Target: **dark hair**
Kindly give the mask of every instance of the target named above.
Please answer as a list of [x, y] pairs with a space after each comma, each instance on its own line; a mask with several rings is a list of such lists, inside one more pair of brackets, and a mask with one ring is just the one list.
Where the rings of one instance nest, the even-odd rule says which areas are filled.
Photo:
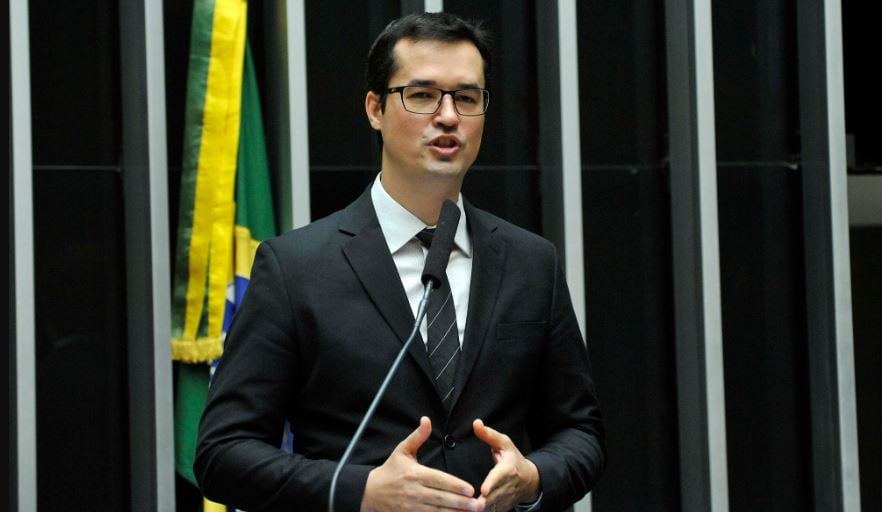
[[480, 24], [466, 21], [450, 13], [442, 12], [438, 13], [428, 13], [410, 14], [390, 22], [373, 43], [368, 55], [366, 74], [367, 89], [380, 95], [381, 109], [385, 106], [386, 89], [388, 88], [390, 78], [396, 71], [394, 47], [401, 38], [416, 41], [441, 41], [448, 42], [471, 41], [482, 55], [485, 80], [489, 77], [491, 66], [491, 55], [490, 51], [491, 35]]

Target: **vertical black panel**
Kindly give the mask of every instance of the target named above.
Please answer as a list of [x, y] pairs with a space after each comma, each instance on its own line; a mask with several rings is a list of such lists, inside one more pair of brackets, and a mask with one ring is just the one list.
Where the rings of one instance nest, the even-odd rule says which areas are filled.
[[31, 86], [33, 149], [34, 165], [116, 165], [120, 150], [119, 42], [117, 2], [99, 1], [95, 2], [29, 2], [30, 15]]
[[378, 172], [379, 164], [376, 169], [357, 169], [349, 170], [343, 169], [318, 171], [313, 171], [310, 176], [311, 202], [311, 214], [314, 221], [343, 208], [361, 194], [372, 182]]
[[[864, 510], [882, 510], [882, 444], [882, 410], [879, 406], [878, 393], [882, 386], [882, 320], [882, 227], [878, 226], [852, 227], [850, 232], [856, 393], [857, 405], [861, 503]], [[853, 0], [842, 0], [846, 131], [851, 137], [853, 144], [849, 171], [873, 173], [882, 169], [882, 125], [879, 121], [882, 116], [882, 97], [879, 93], [879, 85], [882, 81], [882, 69], [878, 64], [878, 21], [882, 15], [882, 3]], [[882, 206], [882, 197], [877, 201]]]
[[616, 2], [591, 1], [578, 3], [579, 76], [582, 162], [597, 165], [658, 165], [667, 153], [666, 140], [667, 119], [664, 24], [663, 3], [646, 0], [631, 0]]
[[40, 510], [122, 510], [129, 506], [129, 468], [127, 396], [125, 263], [121, 180], [118, 171], [121, 149], [121, 130], [118, 9], [116, 2], [30, 2], [30, 28], [33, 162], [36, 350], [37, 478], [38, 506]]
[[587, 340], [604, 416], [610, 457], [605, 475], [592, 494], [594, 510], [680, 510], [679, 455], [671, 274], [670, 180], [665, 166], [667, 119], [666, 74], [663, 3], [646, 0], [630, 0], [622, 2], [578, 2], [578, 21], [580, 106]]
[[882, 387], [882, 301], [882, 226], [869, 226], [853, 227], [850, 231], [855, 372], [857, 396], [858, 438], [860, 462], [860, 483], [861, 503], [863, 510], [882, 510], [882, 463], [882, 410], [879, 399], [879, 391]]
[[730, 511], [772, 510], [810, 510], [812, 506], [811, 469], [811, 442], [806, 345], [800, 172], [785, 168], [743, 167], [721, 167], [718, 172], [721, 290], [724, 342]]
[[38, 504], [40, 510], [124, 510], [129, 504], [128, 414], [126, 376], [126, 313], [122, 192], [119, 172], [71, 171], [39, 171], [34, 173], [36, 339]]
[[879, 121], [882, 117], [882, 97], [879, 93], [879, 85], [882, 81], [882, 67], [878, 66], [879, 54], [879, 36], [878, 23], [882, 16], [882, 3], [878, 2], [857, 0], [842, 0], [845, 102], [846, 114], [846, 133], [853, 135], [854, 163], [857, 168], [877, 171], [882, 168], [882, 125]]
[[592, 494], [596, 511], [635, 510], [680, 510], [678, 467], [677, 400], [674, 369], [675, 359], [673, 334], [669, 194], [666, 177], [656, 170], [598, 170], [583, 174], [583, 195], [585, 218], [586, 330], [593, 371], [603, 409], [609, 457], [605, 475]]
[[796, 14], [794, 2], [757, 0], [748, 2], [713, 1], [714, 72], [716, 122], [719, 237], [730, 511], [812, 509], [811, 438], [808, 379], [801, 173], [791, 162], [799, 157], [799, 98], [796, 44]]
[[717, 0], [712, 2], [713, 16], [715, 105], [717, 133], [717, 156], [720, 161], [790, 161], [798, 152], [798, 100], [795, 18], [795, 4], [784, 0], [755, 0], [739, 2]]
[[470, 170], [463, 186], [462, 194], [477, 206], [493, 213], [514, 224], [539, 234], [543, 235], [540, 199], [539, 170], [532, 166], [524, 168], [516, 166], [503, 166], [491, 169], [476, 167]]

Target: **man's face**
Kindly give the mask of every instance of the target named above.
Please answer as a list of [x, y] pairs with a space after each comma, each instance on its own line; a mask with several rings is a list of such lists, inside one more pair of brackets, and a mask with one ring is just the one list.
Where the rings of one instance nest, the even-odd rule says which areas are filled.
[[[369, 91], [366, 101], [366, 109], [372, 127], [381, 131], [383, 139], [383, 172], [405, 179], [442, 178], [458, 177], [460, 181], [477, 156], [480, 146], [485, 116], [462, 116], [456, 113], [451, 95], [444, 95], [441, 107], [433, 114], [416, 114], [405, 110], [399, 93], [387, 95], [384, 112], [380, 107], [378, 95]], [[474, 87], [485, 88], [483, 61], [477, 48], [470, 42], [415, 41], [403, 39], [395, 43], [394, 52], [397, 69], [390, 79], [389, 87], [420, 85], [452, 90]]]

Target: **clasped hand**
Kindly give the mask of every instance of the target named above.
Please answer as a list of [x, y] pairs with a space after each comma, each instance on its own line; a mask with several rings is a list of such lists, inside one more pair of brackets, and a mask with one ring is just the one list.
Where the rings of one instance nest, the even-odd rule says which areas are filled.
[[361, 509], [365, 512], [402, 510], [415, 511], [448, 509], [478, 512], [489, 511], [500, 512], [512, 509], [518, 504], [535, 501], [539, 491], [539, 475], [536, 466], [522, 455], [509, 437], [488, 427], [479, 418], [472, 423], [477, 437], [489, 446], [495, 465], [482, 483], [479, 496], [475, 497], [475, 490], [468, 482], [447, 473], [421, 465], [415, 455], [431, 434], [431, 423], [428, 417], [422, 417], [418, 428], [398, 445], [383, 464], [370, 472], [367, 481]]

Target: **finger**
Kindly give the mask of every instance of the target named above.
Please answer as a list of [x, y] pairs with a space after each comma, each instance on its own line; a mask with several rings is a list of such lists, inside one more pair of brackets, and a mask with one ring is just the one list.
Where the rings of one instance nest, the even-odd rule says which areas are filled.
[[460, 510], [464, 511], [475, 512], [479, 510], [478, 500], [474, 498], [470, 495], [466, 496], [459, 494], [432, 489], [429, 489], [421, 502], [422, 504], [445, 510]]
[[431, 433], [431, 422], [429, 418], [425, 416], [420, 418], [420, 426], [410, 434], [397, 446], [396, 450], [415, 457], [419, 449], [429, 437]]
[[503, 512], [512, 508], [507, 508], [500, 502], [495, 499], [489, 499], [485, 497], [481, 496], [478, 500], [478, 506], [480, 511], [485, 512]]
[[507, 481], [508, 469], [503, 465], [497, 465], [490, 471], [482, 484], [480, 489], [481, 495], [488, 498], [492, 498], [495, 491], [496, 491]]
[[433, 489], [440, 492], [452, 493], [470, 498], [475, 494], [473, 486], [467, 482], [459, 478], [439, 470], [430, 468], [423, 466], [418, 477], [420, 481], [425, 487]]
[[473, 423], [473, 429], [477, 437], [485, 443], [495, 449], [502, 449], [508, 447], [510, 441], [508, 437], [501, 433], [485, 425], [481, 419], [476, 419]]

